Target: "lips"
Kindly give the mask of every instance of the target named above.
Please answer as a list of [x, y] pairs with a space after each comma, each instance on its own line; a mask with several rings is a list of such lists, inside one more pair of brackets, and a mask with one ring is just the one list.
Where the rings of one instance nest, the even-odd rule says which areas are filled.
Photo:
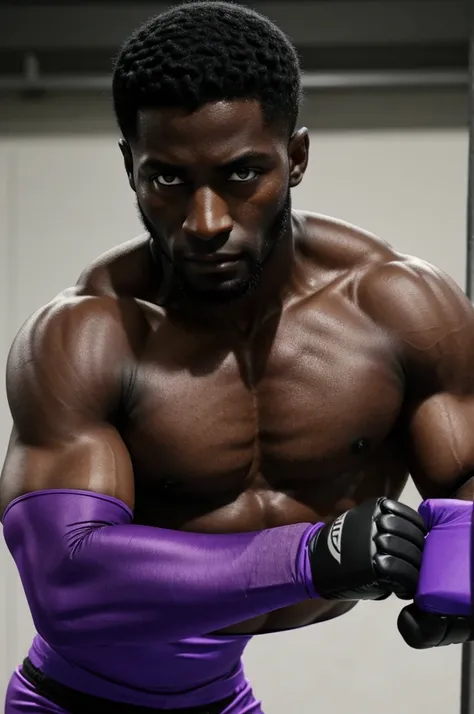
[[187, 256], [185, 259], [189, 271], [197, 275], [231, 274], [235, 273], [242, 261], [242, 254], [222, 254], [217, 254], [202, 256]]
[[220, 265], [220, 264], [237, 262], [242, 258], [241, 254], [228, 254], [220, 253], [222, 254], [202, 255], [196, 255], [186, 256], [184, 260], [195, 263], [212, 264]]

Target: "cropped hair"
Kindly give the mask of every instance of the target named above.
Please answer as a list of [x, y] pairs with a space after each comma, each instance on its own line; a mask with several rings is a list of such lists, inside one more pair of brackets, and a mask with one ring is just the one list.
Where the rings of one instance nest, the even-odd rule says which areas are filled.
[[291, 135], [295, 129], [302, 95], [300, 65], [297, 51], [285, 33], [266, 17], [240, 4], [210, 0], [181, 4], [149, 20], [132, 34], [122, 47], [114, 63], [113, 80], [113, 94], [114, 108], [119, 127], [125, 139], [137, 137], [137, 114], [141, 109], [152, 108], [178, 107], [193, 111], [209, 102], [222, 100], [253, 99], [261, 104], [265, 125], [279, 124]]

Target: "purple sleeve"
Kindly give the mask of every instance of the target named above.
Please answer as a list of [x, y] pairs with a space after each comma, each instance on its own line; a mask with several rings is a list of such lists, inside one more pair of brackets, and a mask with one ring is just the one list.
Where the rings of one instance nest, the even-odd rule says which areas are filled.
[[473, 615], [472, 600], [473, 575], [472, 571], [473, 545], [473, 518], [474, 506], [472, 502], [453, 499], [428, 499], [421, 504], [419, 511], [424, 520], [428, 533], [426, 537], [419, 582], [415, 602], [422, 610], [433, 613], [446, 615], [469, 616]]
[[255, 532], [221, 535], [189, 533], [132, 524], [133, 513], [119, 500], [85, 491], [47, 490], [22, 496], [11, 503], [3, 516], [4, 538], [18, 568], [37, 631], [52, 645], [144, 644], [159, 641], [173, 641], [210, 632], [283, 607], [317, 596], [312, 585], [307, 544], [320, 525], [299, 524]]

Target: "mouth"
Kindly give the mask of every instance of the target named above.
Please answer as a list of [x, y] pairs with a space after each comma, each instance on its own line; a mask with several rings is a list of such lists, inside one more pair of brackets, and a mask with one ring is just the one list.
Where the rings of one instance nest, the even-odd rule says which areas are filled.
[[202, 255], [194, 255], [186, 256], [185, 259], [188, 262], [196, 263], [200, 263], [208, 265], [216, 265], [229, 264], [237, 262], [242, 259], [242, 254], [228, 254], [220, 253], [222, 254]]
[[192, 266], [192, 269], [201, 272], [223, 272], [235, 270], [238, 263], [242, 261], [243, 256], [240, 254], [212, 254], [214, 255], [198, 256], [188, 256], [184, 259], [188, 265]]

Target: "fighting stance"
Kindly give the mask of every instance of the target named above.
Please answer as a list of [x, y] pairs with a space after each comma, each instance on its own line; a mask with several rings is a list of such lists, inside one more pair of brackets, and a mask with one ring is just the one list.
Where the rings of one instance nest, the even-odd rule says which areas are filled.
[[[19, 571], [38, 634], [23, 665], [13, 674], [7, 694], [6, 714], [120, 714], [177, 710], [191, 714], [253, 714], [263, 711], [244, 675], [240, 658], [251, 636], [310, 625], [344, 614], [360, 599], [381, 600], [393, 594], [407, 602], [398, 622], [401, 634], [411, 646], [423, 648], [467, 641], [471, 636], [470, 534], [474, 485], [474, 310], [453, 281], [422, 261], [397, 254], [381, 240], [334, 219], [291, 211], [290, 190], [301, 182], [308, 162], [308, 132], [296, 127], [301, 92], [298, 59], [289, 39], [266, 19], [243, 7], [217, 2], [180, 6], [150, 21], [127, 41], [115, 64], [113, 91], [125, 166], [147, 234], [104, 255], [85, 271], [77, 284], [46, 305], [22, 327], [12, 347], [8, 365], [8, 395], [14, 426], [1, 483], [1, 508], [5, 539]], [[397, 501], [410, 472], [424, 500], [418, 514]]]

